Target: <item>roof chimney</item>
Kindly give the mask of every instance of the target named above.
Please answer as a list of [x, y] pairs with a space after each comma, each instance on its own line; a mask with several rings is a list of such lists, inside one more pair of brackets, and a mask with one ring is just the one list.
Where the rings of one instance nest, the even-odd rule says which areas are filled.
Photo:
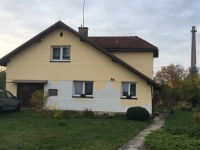
[[79, 35], [80, 34], [85, 37], [88, 37], [88, 27], [82, 27], [82, 24], [81, 27], [78, 27], [79, 31]]

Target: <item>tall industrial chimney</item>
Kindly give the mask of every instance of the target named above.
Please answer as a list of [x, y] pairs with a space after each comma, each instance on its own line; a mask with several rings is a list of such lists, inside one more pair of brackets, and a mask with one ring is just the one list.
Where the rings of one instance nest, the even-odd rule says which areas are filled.
[[195, 26], [192, 26], [192, 31], [191, 29], [192, 34], [192, 38], [191, 49], [191, 63], [190, 70], [190, 74], [197, 74], [198, 70], [196, 64], [196, 37], [195, 32], [197, 32], [197, 29], [196, 31]]

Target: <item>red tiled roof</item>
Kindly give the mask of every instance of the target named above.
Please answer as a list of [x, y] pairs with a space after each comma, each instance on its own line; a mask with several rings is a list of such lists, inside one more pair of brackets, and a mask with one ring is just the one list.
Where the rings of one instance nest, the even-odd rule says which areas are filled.
[[109, 37], [104, 36], [106, 37], [88, 37], [90, 41], [94, 42], [96, 44], [101, 47], [105, 49], [117, 49], [115, 48], [124, 49], [157, 49], [157, 47], [140, 38], [136, 36], [119, 36], [113, 37], [107, 36]]

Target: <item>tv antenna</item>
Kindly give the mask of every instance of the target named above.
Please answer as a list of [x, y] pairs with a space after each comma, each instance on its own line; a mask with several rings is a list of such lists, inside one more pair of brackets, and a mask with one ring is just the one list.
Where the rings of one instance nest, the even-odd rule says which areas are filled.
[[83, 5], [83, 28], [84, 26], [84, 12], [85, 0], [84, 0]]

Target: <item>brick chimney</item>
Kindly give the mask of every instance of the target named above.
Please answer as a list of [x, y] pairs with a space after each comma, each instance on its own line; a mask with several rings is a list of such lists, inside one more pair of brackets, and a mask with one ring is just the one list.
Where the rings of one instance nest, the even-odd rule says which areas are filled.
[[81, 27], [78, 27], [79, 31], [79, 35], [80, 34], [85, 37], [88, 37], [88, 29], [90, 28], [86, 27], [82, 27], [82, 24]]

